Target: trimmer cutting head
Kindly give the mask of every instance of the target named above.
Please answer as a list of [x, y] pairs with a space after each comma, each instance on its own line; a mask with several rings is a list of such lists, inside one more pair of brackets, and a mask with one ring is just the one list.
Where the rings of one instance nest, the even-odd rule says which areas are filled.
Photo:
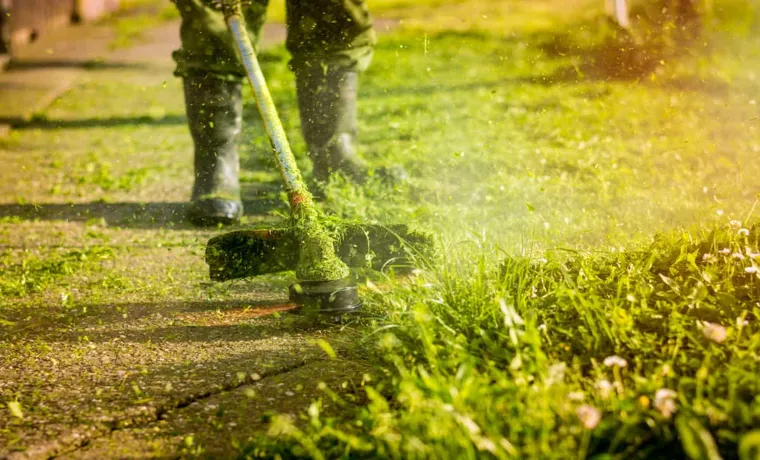
[[[398, 273], [408, 272], [415, 268], [418, 260], [431, 260], [436, 254], [434, 237], [428, 233], [412, 230], [404, 225], [367, 225], [339, 222], [333, 219], [325, 220], [324, 227], [332, 236], [336, 256], [350, 267], [382, 270], [392, 268]], [[208, 242], [205, 258], [210, 270], [210, 278], [216, 282], [294, 270], [298, 263], [301, 244], [291, 227], [261, 228], [236, 231], [215, 237]]]
[[[405, 225], [382, 226], [340, 222], [334, 219], [329, 219], [323, 224], [333, 239], [335, 255], [349, 267], [382, 270], [392, 269], [397, 273], [411, 272], [421, 260], [432, 260], [436, 253], [434, 238], [430, 234], [411, 230]], [[259, 228], [233, 232], [215, 237], [208, 242], [205, 261], [209, 264], [211, 280], [222, 281], [293, 270], [298, 266], [301, 244], [291, 228]], [[358, 310], [362, 305], [356, 284], [347, 279], [327, 281], [300, 281], [289, 287], [289, 301], [299, 306], [297, 312], [305, 314], [315, 313], [338, 316]]]

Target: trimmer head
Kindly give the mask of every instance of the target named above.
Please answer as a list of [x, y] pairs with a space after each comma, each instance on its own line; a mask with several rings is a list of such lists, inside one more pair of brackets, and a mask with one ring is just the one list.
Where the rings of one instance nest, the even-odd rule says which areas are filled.
[[289, 301], [300, 306], [296, 312], [315, 312], [321, 315], [331, 315], [338, 316], [358, 310], [362, 305], [358, 292], [358, 285], [348, 280], [338, 280], [334, 281], [302, 281], [290, 286], [289, 293]]
[[[363, 267], [378, 270], [391, 267], [398, 272], [410, 271], [415, 268], [414, 264], [415, 258], [432, 259], [436, 253], [433, 235], [422, 232], [411, 230], [406, 225], [366, 225], [329, 220], [323, 225], [333, 238], [336, 256], [350, 267]], [[261, 228], [232, 232], [212, 238], [208, 243], [205, 257], [210, 269], [210, 278], [215, 281], [222, 281], [293, 270], [298, 264], [300, 243], [291, 228]]]
[[[405, 225], [382, 226], [340, 222], [334, 219], [327, 219], [324, 226], [332, 238], [336, 256], [350, 267], [360, 267], [381, 270], [392, 267], [399, 274], [416, 269], [415, 262], [421, 259], [431, 260], [436, 254], [434, 237], [430, 234], [411, 230]], [[276, 228], [262, 228], [236, 231], [212, 238], [207, 244], [206, 257], [212, 280], [221, 281], [293, 270], [298, 266], [301, 244], [292, 228]], [[331, 281], [300, 281], [290, 286], [289, 293], [290, 302], [299, 305], [297, 312], [305, 314], [313, 313], [338, 316], [358, 310], [362, 306], [357, 285], [346, 279]]]

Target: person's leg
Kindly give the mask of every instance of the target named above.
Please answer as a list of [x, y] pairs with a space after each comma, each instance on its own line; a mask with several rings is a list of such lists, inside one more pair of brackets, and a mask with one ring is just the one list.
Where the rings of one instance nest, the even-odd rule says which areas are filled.
[[366, 177], [367, 166], [355, 152], [355, 140], [357, 132], [356, 105], [358, 74], [367, 68], [371, 61], [376, 40], [368, 10], [363, 0], [287, 0], [287, 26], [288, 30], [287, 47], [292, 55], [291, 68], [295, 72], [297, 93], [303, 134], [313, 163], [314, 178], [320, 182], [327, 182], [332, 171], [340, 171], [359, 183]]
[[[239, 166], [237, 143], [241, 129], [242, 117], [241, 83], [243, 72], [222, 15], [213, 5], [214, 1], [188, 0], [175, 0], [183, 19], [180, 30], [181, 48], [173, 53], [177, 65], [175, 74], [183, 78], [187, 118], [194, 145], [194, 157], [195, 179], [191, 197], [192, 203], [188, 211], [188, 219], [196, 225], [232, 224], [238, 221], [243, 213], [238, 176]], [[267, 0], [258, 0], [244, 10], [252, 38], [257, 42], [265, 17]]]
[[194, 168], [195, 176], [191, 198], [192, 202], [187, 214], [188, 220], [197, 225], [231, 224], [238, 221], [243, 213], [238, 176], [239, 166], [237, 143], [241, 127], [242, 102], [240, 82], [225, 80], [201, 73], [191, 73], [184, 77], [184, 90], [188, 123], [194, 144]]

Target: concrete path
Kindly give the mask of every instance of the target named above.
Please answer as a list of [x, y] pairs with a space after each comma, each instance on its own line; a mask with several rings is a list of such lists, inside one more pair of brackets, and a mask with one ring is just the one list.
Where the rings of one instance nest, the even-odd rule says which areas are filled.
[[[8, 136], [12, 127], [28, 122], [74, 85], [85, 74], [87, 69], [105, 65], [113, 67], [135, 65], [172, 66], [171, 52], [179, 47], [179, 20], [171, 20], [157, 27], [147, 30], [135, 45], [125, 49], [113, 50], [111, 46], [117, 34], [112, 24], [119, 18], [109, 20], [94, 24], [86, 24], [57, 30], [36, 42], [17, 50], [13, 58], [0, 73], [0, 136]], [[284, 42], [285, 28], [283, 24], [266, 24], [262, 34], [262, 47], [268, 47]]]
[[[182, 219], [192, 180], [192, 145], [185, 124], [181, 85], [172, 75], [170, 52], [178, 46], [177, 22], [168, 22], [147, 32], [132, 48], [110, 50], [115, 31], [106, 23], [61, 30], [22, 51], [9, 71], [0, 74], [1, 120], [15, 126], [0, 145], [0, 233], [0, 458], [46, 458], [62, 454], [69, 458], [117, 458], [174, 457], [191, 451], [218, 458], [232, 456], [253, 436], [265, 429], [267, 413], [302, 414], [327, 385], [350, 401], [357, 392], [352, 382], [364, 374], [361, 364], [329, 359], [314, 340], [326, 340], [340, 353], [345, 334], [310, 324], [304, 325], [293, 315], [273, 315], [287, 309], [287, 279], [275, 278], [223, 284], [210, 284], [203, 256], [205, 241], [226, 229], [195, 229]], [[252, 142], [266, 143], [253, 125], [243, 133], [244, 189], [248, 223], [276, 219], [269, 212], [285, 210], [275, 172], [250, 166], [257, 161]], [[281, 25], [267, 26], [265, 45], [284, 37]], [[326, 401], [328, 411], [340, 407]]]

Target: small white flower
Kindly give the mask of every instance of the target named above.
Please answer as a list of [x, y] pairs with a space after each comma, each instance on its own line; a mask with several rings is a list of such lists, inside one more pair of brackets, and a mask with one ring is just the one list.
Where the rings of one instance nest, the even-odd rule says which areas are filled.
[[729, 223], [730, 226], [737, 229], [742, 227], [742, 222], [737, 220], [731, 220]]
[[569, 400], [579, 402], [584, 400], [586, 395], [582, 392], [578, 391], [574, 392], [570, 392], [567, 396]]
[[596, 408], [592, 406], [588, 405], [582, 405], [576, 409], [576, 414], [584, 427], [589, 430], [594, 429], [598, 425], [601, 420], [601, 415], [600, 411]]
[[722, 249], [718, 251], [719, 254], [726, 255], [730, 254], [731, 252], [729, 248], [722, 248]]
[[749, 230], [745, 228], [742, 228], [738, 230], [738, 235], [747, 236], [750, 234]]
[[675, 398], [677, 397], [677, 393], [670, 389], [662, 388], [656, 391], [653, 406], [666, 418], [670, 418], [676, 410], [676, 403]]
[[758, 272], [758, 271], [757, 267], [753, 266], [750, 266], [745, 268], [745, 272], [749, 274], [754, 274]]
[[706, 253], [702, 255], [702, 260], [707, 262], [711, 261], [715, 259], [715, 256], [712, 254]]
[[740, 329], [744, 327], [749, 325], [749, 321], [741, 317], [737, 317], [736, 320], [737, 327]]
[[666, 363], [667, 364], [664, 364], [661, 371], [661, 375], [666, 377], [672, 374], [673, 371], [671, 366], [670, 365]]
[[718, 209], [716, 212], [716, 213], [718, 216], [722, 216], [724, 213], [725, 212], [721, 209]]
[[551, 385], [556, 383], [563, 382], [567, 368], [567, 364], [561, 362], [550, 365], [548, 369], [548, 375], [546, 381], [547, 385]]
[[610, 395], [613, 389], [613, 384], [608, 380], [604, 379], [594, 384], [599, 393], [602, 399], [607, 399]]
[[612, 355], [604, 359], [603, 364], [608, 367], [618, 367], [622, 368], [627, 367], [627, 361], [621, 357], [616, 355]]
[[719, 343], [724, 342], [727, 336], [727, 329], [723, 326], [718, 324], [712, 323], [706, 321], [702, 322], [698, 321], [697, 323], [698, 327], [702, 330], [703, 335], [709, 340]]
[[732, 254], [732, 258], [739, 260], [744, 260], [745, 258], [746, 257], [742, 254], [737, 252]]

